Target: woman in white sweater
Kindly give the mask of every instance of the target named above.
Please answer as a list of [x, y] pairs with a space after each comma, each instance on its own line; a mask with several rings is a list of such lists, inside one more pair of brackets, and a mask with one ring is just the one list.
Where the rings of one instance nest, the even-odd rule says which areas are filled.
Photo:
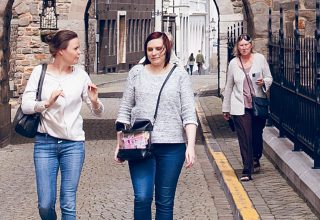
[[263, 142], [262, 136], [263, 128], [265, 127], [266, 119], [253, 116], [252, 105], [252, 95], [259, 97], [266, 97], [266, 93], [269, 89], [272, 83], [272, 78], [268, 63], [263, 55], [258, 53], [253, 52], [252, 38], [248, 35], [244, 34], [239, 36], [236, 42], [234, 50], [235, 58], [231, 60], [228, 67], [227, 80], [224, 93], [224, 98], [222, 106], [222, 111], [225, 119], [229, 120], [232, 114], [238, 138], [243, 164], [243, 169], [241, 181], [248, 181], [252, 179], [251, 175], [252, 171], [257, 172], [260, 170], [260, 164], [259, 160], [262, 156]]
[[60, 168], [61, 174], [60, 203], [61, 213], [61, 220], [67, 220], [76, 219], [76, 194], [85, 155], [85, 135], [83, 129], [83, 121], [80, 112], [83, 101], [88, 105], [94, 115], [101, 116], [104, 111], [104, 106], [98, 98], [98, 93], [97, 88], [91, 81], [87, 73], [79, 67], [74, 66], [78, 61], [80, 54], [80, 45], [78, 37], [75, 32], [67, 30], [61, 30], [55, 34], [47, 36], [50, 52], [54, 58], [54, 62], [47, 64], [47, 70], [45, 75], [41, 97], [41, 101], [36, 101], [36, 94], [38, 83], [42, 69], [41, 65], [35, 67], [30, 77], [22, 98], [22, 109], [25, 114], [41, 113], [41, 121], [38, 128], [38, 132], [35, 138], [34, 153], [34, 160], [36, 176], [38, 199], [38, 206], [41, 219], [57, 219], [55, 209], [56, 198], [57, 176]]

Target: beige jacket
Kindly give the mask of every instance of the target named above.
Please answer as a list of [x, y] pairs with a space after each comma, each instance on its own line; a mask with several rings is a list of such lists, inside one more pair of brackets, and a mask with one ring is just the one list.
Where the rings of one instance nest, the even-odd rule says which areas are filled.
[[[243, 115], [245, 109], [244, 105], [243, 86], [244, 80], [246, 79], [243, 71], [236, 60], [240, 59], [236, 57], [230, 61], [228, 68], [227, 77], [224, 93], [224, 98], [222, 106], [222, 112], [228, 112], [232, 115]], [[258, 97], [266, 97], [266, 91], [268, 91], [271, 85], [273, 80], [268, 63], [263, 55], [259, 53], [254, 53], [253, 61], [252, 66], [250, 70], [249, 75], [254, 86], [255, 94]], [[262, 88], [255, 85], [256, 79], [260, 78], [261, 75], [265, 84]]]

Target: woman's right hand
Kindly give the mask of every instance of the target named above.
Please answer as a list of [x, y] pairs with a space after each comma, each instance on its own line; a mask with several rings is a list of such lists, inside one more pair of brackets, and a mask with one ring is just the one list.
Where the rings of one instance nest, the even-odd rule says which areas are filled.
[[223, 112], [223, 116], [225, 120], [229, 120], [230, 118], [231, 117], [229, 112]]
[[45, 104], [45, 107], [48, 108], [55, 103], [59, 96], [64, 97], [64, 94], [62, 89], [58, 90], [54, 90], [51, 95], [49, 99]]
[[118, 153], [120, 148], [120, 145], [122, 133], [121, 131], [119, 132], [117, 132], [117, 141], [116, 148], [114, 154], [114, 160], [118, 163], [123, 163], [124, 161], [119, 159], [117, 156]]

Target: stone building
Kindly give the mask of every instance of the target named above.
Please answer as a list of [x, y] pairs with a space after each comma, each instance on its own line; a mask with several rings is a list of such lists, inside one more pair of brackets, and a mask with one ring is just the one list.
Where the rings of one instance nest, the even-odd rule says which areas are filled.
[[[10, 36], [10, 67], [9, 76], [11, 83], [12, 97], [19, 97], [24, 90], [28, 78], [33, 68], [40, 63], [47, 62], [51, 59], [51, 55], [49, 54], [48, 45], [41, 41], [41, 35], [44, 34], [40, 29], [40, 18], [39, 14], [42, 12], [43, 2], [42, 0], [17, 0], [13, 2]], [[70, 29], [78, 33], [81, 43], [82, 54], [79, 61], [79, 64], [86, 68], [88, 72], [94, 73], [94, 62], [95, 46], [95, 20], [93, 18], [91, 2], [89, 2], [82, 0], [60, 0], [56, 1], [52, 1], [56, 3], [56, 10], [58, 14], [58, 29]]]
[[144, 42], [149, 33], [154, 32], [154, 22], [152, 18], [152, 11], [154, 8], [154, 0], [148, 0], [140, 1], [124, 0], [116, 1], [109, 5], [105, 3], [107, 1], [99, 0], [97, 2], [98, 31], [99, 35], [98, 54], [98, 73], [122, 72], [127, 71], [134, 65], [138, 63], [140, 59], [144, 56]]

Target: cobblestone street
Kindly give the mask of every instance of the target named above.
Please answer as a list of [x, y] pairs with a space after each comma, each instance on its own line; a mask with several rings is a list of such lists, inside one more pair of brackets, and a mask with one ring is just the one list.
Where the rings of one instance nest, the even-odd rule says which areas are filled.
[[[113, 161], [115, 142], [115, 130], [114, 123], [120, 102], [121, 93], [125, 82], [126, 74], [96, 76], [92, 78], [99, 88], [103, 102], [106, 108], [105, 116], [100, 120], [90, 115], [86, 106], [83, 107], [82, 113], [84, 120], [84, 127], [86, 134], [86, 158], [80, 182], [77, 201], [77, 219], [88, 220], [110, 219], [122, 220], [133, 219], [133, 193], [127, 165], [126, 163], [119, 165]], [[234, 216], [231, 210], [237, 210], [230, 201], [234, 195], [230, 193], [225, 194], [226, 188], [221, 179], [221, 172], [212, 165], [206, 152], [208, 145], [204, 146], [201, 137], [204, 131], [199, 129], [196, 148], [197, 159], [193, 169], [183, 169], [179, 181], [175, 201], [174, 220], [223, 220], [240, 219], [239, 216]], [[37, 207], [37, 203], [33, 162], [33, 147], [32, 140], [23, 138], [13, 133], [11, 141], [12, 145], [0, 149], [0, 220], [14, 220], [39, 219]], [[254, 175], [252, 181], [240, 184], [252, 204], [251, 208], [255, 209], [262, 220], [286, 219], [295, 220], [319, 219], [307, 204], [292, 187], [269, 159], [264, 156], [261, 161], [262, 168], [260, 174]], [[236, 134], [230, 131], [227, 124], [223, 119], [221, 113], [221, 99], [215, 96], [216, 80], [214, 76], [192, 76], [193, 88], [198, 95], [196, 101], [200, 106], [206, 120], [207, 128], [201, 127], [214, 136], [213, 142], [217, 143], [236, 174], [240, 175], [242, 166]], [[57, 202], [56, 209], [60, 220], [59, 202]], [[17, 106], [12, 109], [13, 116]], [[238, 182], [237, 176], [234, 182]]]
[[[118, 165], [113, 161], [113, 157], [115, 142], [115, 137], [114, 122], [120, 101], [120, 98], [104, 98], [103, 100], [107, 111], [103, 119], [97, 119], [89, 115], [85, 105], [83, 109], [83, 115], [85, 119], [86, 143], [86, 156], [85, 163], [80, 182], [77, 200], [78, 219], [132, 219], [133, 213], [133, 194], [127, 164]], [[14, 134], [13, 137], [13, 145], [0, 149], [0, 174], [1, 178], [0, 187], [0, 220], [8, 220], [39, 219], [37, 209], [33, 160], [33, 145], [30, 140], [22, 138]], [[183, 169], [177, 189], [175, 204], [174, 219], [233, 219], [230, 208], [223, 191], [220, 186], [205, 153], [203, 145], [199, 141], [196, 147], [198, 161], [192, 169]], [[108, 86], [108, 92], [111, 88], [114, 92], [116, 87]], [[59, 202], [56, 209], [59, 214]]]

